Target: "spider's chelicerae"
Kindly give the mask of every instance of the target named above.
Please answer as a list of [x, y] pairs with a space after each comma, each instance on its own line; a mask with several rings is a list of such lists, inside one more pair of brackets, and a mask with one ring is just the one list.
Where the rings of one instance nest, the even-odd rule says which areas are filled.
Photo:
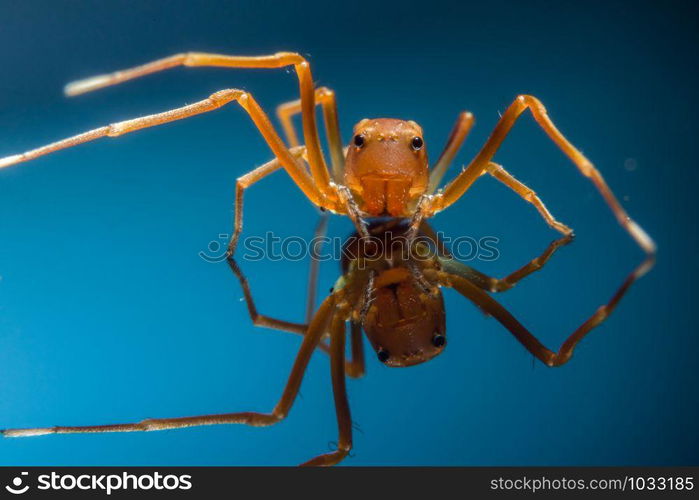
[[[271, 413], [239, 413], [165, 419], [151, 419], [133, 424], [5, 430], [3, 435], [12, 437], [59, 433], [141, 431], [238, 422], [257, 426], [274, 424], [285, 417], [297, 392], [310, 355], [318, 345], [330, 351], [340, 434], [339, 449], [307, 462], [314, 465], [335, 464], [344, 457], [351, 446], [349, 412], [344, 394], [344, 321], [363, 327], [382, 362], [394, 366], [404, 366], [428, 360], [443, 348], [443, 307], [436, 291], [439, 286], [453, 286], [501, 322], [533, 355], [551, 367], [568, 361], [578, 341], [606, 318], [633, 282], [653, 267], [656, 248], [651, 238], [625, 212], [597, 169], [555, 127], [541, 102], [532, 96], [519, 95], [501, 116], [492, 133], [473, 160], [445, 187], [438, 189], [446, 171], [473, 125], [473, 115], [462, 111], [437, 162], [430, 169], [421, 127], [413, 121], [383, 118], [362, 120], [355, 125], [353, 138], [345, 148], [341, 140], [334, 92], [326, 88], [314, 88], [309, 62], [299, 54], [284, 52], [266, 56], [250, 57], [197, 53], [179, 54], [144, 65], [71, 83], [65, 88], [67, 95], [76, 95], [177, 66], [212, 66], [236, 68], [279, 68], [293, 66], [298, 76], [300, 99], [279, 106], [277, 112], [287, 139], [286, 145], [267, 116], [249, 92], [235, 89], [221, 90], [196, 103], [168, 111], [108, 125], [27, 152], [0, 159], [0, 169], [102, 137], [112, 137], [204, 113], [235, 101], [247, 112], [272, 151], [276, 159], [237, 179], [234, 230], [227, 250], [234, 272], [238, 270], [232, 259], [243, 225], [243, 195], [246, 188], [282, 167], [298, 187], [318, 208], [351, 217], [359, 236], [368, 237], [377, 227], [367, 221], [379, 217], [409, 221], [402, 231], [409, 243], [427, 226], [424, 220], [455, 203], [481, 175], [490, 174], [536, 208], [548, 225], [569, 239], [573, 231], [551, 215], [537, 194], [491, 160], [520, 115], [528, 109], [544, 132], [596, 187], [623, 228], [647, 254], [644, 260], [631, 272], [613, 296], [566, 340], [557, 353], [545, 348], [504, 309], [478, 288], [496, 292], [503, 283], [510, 285], [524, 275], [506, 281], [490, 279], [477, 272], [452, 267], [443, 259], [429, 260], [427, 265], [384, 258], [373, 273], [345, 270], [341, 285], [325, 300], [306, 328], [286, 328], [306, 334], [283, 397]], [[381, 326], [380, 314], [400, 305], [423, 304], [419, 307], [397, 307], [420, 312], [402, 325], [428, 325], [416, 346], [416, 336]], [[322, 106], [332, 169], [328, 168], [323, 155], [315, 113], [316, 103]], [[301, 112], [304, 144], [300, 143], [292, 122], [292, 116]], [[331, 339], [330, 348], [320, 341], [327, 332]], [[403, 297], [396, 291], [405, 285]], [[539, 261], [524, 274], [536, 269]]]

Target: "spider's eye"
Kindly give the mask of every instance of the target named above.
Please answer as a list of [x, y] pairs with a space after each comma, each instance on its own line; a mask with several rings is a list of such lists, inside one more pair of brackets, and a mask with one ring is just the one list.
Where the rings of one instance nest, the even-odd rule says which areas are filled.
[[380, 362], [384, 363], [389, 359], [390, 355], [388, 351], [382, 348], [380, 348], [377, 353], [377, 356]]
[[354, 136], [354, 145], [359, 148], [361, 148], [365, 143], [365, 139], [364, 135], [360, 134], [358, 134]]
[[418, 136], [414, 136], [411, 142], [412, 149], [416, 151], [421, 149], [422, 148], [424, 143], [422, 138]]
[[446, 337], [441, 334], [437, 333], [432, 337], [432, 342], [435, 347], [443, 347], [446, 343]]

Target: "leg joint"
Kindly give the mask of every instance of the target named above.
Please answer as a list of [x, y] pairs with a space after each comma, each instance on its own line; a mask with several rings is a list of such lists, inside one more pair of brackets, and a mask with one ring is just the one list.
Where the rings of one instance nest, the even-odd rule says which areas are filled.
[[319, 87], [316, 91], [316, 97], [319, 99], [323, 99], [332, 98], [335, 96], [335, 92], [332, 90], [326, 87]]
[[218, 105], [222, 105], [232, 101], [236, 100], [242, 104], [240, 105], [244, 105], [250, 96], [247, 92], [237, 89], [227, 89], [216, 92], [209, 97], [212, 102]]
[[286, 418], [288, 414], [288, 409], [282, 408], [281, 409], [278, 405], [273, 411], [270, 416], [271, 424], [276, 423]]
[[275, 54], [275, 57], [279, 58], [281, 62], [283, 62], [288, 65], [308, 64], [306, 59], [298, 53], [292, 52], [279, 52]]

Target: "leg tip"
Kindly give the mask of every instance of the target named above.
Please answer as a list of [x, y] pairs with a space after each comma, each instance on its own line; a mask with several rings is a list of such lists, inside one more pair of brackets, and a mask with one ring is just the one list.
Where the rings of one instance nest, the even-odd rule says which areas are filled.
[[3, 158], [0, 158], [0, 168], [2, 168], [10, 166], [19, 162], [22, 160], [22, 155], [14, 155]]
[[27, 437], [45, 435], [54, 433], [54, 428], [33, 428], [31, 429], [8, 429], [0, 430], [1, 435], [6, 438]]
[[64, 88], [64, 94], [67, 96], [72, 97], [98, 89], [109, 84], [111, 80], [109, 76], [105, 75], [101, 75], [93, 77], [68, 83]]

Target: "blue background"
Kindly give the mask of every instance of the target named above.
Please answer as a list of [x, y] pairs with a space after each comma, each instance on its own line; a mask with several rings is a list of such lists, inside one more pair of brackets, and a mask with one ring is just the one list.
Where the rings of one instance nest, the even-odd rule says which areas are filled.
[[[560, 129], [594, 161], [631, 215], [654, 237], [660, 250], [657, 267], [633, 287], [609, 320], [582, 343], [570, 364], [551, 370], [536, 361], [495, 321], [484, 316], [455, 292], [446, 290], [449, 345], [442, 357], [409, 369], [387, 369], [367, 350], [368, 376], [347, 382], [356, 431], [354, 452], [344, 464], [469, 465], [698, 464], [699, 458], [696, 301], [697, 79], [697, 8], [678, 2], [442, 2], [213, 2], [14, 2], [0, 1], [0, 155], [17, 153], [98, 126], [191, 103], [221, 88], [249, 89], [271, 114], [277, 104], [298, 96], [294, 74], [284, 70], [177, 69], [73, 99], [64, 98], [60, 90], [67, 81], [131, 66], [184, 50], [256, 55], [291, 49], [309, 55], [317, 83], [336, 89], [345, 141], [359, 118], [386, 116], [417, 120], [424, 128], [429, 151], [435, 160], [459, 111], [475, 112], [478, 122], [451, 174], [474, 155], [515, 95], [529, 92], [543, 100]], [[300, 338], [251, 326], [238, 284], [224, 263], [208, 264], [196, 255], [231, 226], [235, 179], [272, 156], [245, 114], [233, 104], [223, 110], [115, 139], [103, 139], [0, 172], [0, 427], [94, 424], [238, 410], [270, 410], [281, 393]], [[540, 272], [498, 298], [552, 349], [608, 297], [642, 256], [594, 190], [526, 115], [495, 158], [541, 195], [556, 216], [576, 229], [577, 238]], [[151, 433], [57, 436], [0, 441], [0, 464], [296, 464], [328, 449], [336, 434], [327, 357], [319, 354], [313, 357], [297, 403], [286, 421], [269, 429], [224, 426]], [[532, 208], [493, 180], [483, 177], [461, 201], [433, 220], [446, 235], [497, 236], [501, 259], [477, 265], [481, 270], [501, 277], [536, 255], [555, 237]], [[317, 213], [282, 172], [249, 190], [246, 233], [311, 236]], [[243, 262], [262, 312], [290, 320], [303, 320], [307, 262]], [[320, 290], [324, 293], [339, 273], [335, 262], [323, 266]], [[351, 229], [347, 221], [335, 216], [329, 234], [344, 237]]]

